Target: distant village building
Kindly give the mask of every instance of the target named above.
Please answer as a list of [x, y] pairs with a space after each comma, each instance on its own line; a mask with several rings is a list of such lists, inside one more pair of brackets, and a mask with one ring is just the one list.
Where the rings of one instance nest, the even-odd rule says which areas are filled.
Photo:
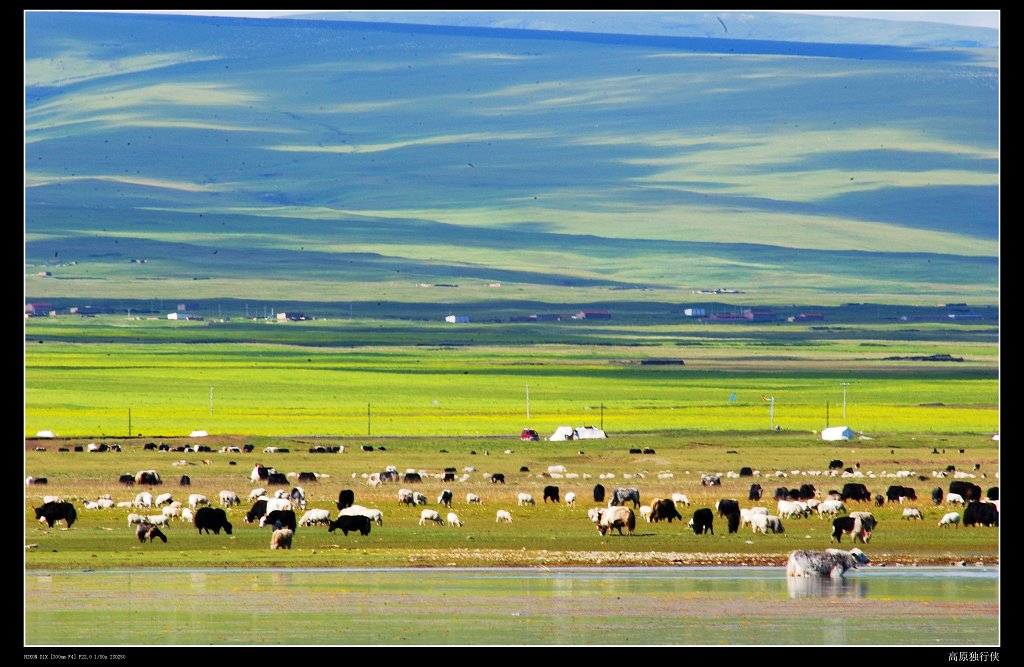
[[468, 323], [471, 319], [467, 316], [448, 315], [450, 316], [446, 316], [445, 321], [448, 323]]
[[750, 321], [774, 321], [777, 317], [775, 312], [769, 310], [751, 309], [743, 309], [743, 316]]
[[573, 319], [591, 319], [593, 320], [600, 319], [604, 320], [611, 319], [611, 315], [609, 311], [599, 310], [597, 311], [580, 311], [573, 315]]
[[747, 308], [738, 313], [730, 312], [717, 313], [708, 318], [712, 321], [721, 322], [756, 322], [773, 321], [777, 319], [775, 311]]
[[287, 313], [285, 312], [280, 312], [276, 314], [276, 321], [305, 321], [309, 319], [304, 313], [294, 312]]
[[689, 317], [706, 317], [706, 310], [703, 308], [694, 308], [693, 307], [684, 309], [684, 316]]
[[47, 303], [25, 303], [25, 317], [56, 316], [56, 311], [53, 306]]
[[182, 311], [175, 311], [177, 312], [168, 313], [166, 317], [169, 320], [188, 320], [201, 321], [204, 319], [200, 316]]

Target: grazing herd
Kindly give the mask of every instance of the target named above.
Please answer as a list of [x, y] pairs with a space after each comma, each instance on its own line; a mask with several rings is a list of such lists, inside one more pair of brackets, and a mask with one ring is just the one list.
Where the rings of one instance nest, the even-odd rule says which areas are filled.
[[[764, 506], [741, 508], [737, 498], [720, 498], [710, 507], [697, 507], [686, 524], [696, 536], [714, 535], [714, 519], [724, 520], [728, 536], [748, 526], [754, 535], [784, 534], [783, 521], [802, 521], [817, 514], [818, 520], [832, 519], [831, 542], [841, 543], [846, 535], [852, 543], [868, 544], [879, 523], [876, 517], [867, 510], [848, 511], [848, 505], [883, 507], [886, 503], [904, 505], [900, 519], [925, 521], [925, 512], [918, 506], [915, 488], [903, 485], [890, 485], [883, 494], [871, 492], [864, 483], [846, 482], [840, 490], [823, 493], [810, 484], [775, 489], [775, 512]], [[306, 509], [308, 497], [301, 486], [268, 494], [266, 487], [254, 488], [247, 498], [253, 505], [243, 516], [244, 523], [272, 527], [270, 549], [291, 549], [298, 527], [326, 526], [328, 533], [370, 535], [372, 526], [383, 526], [383, 511], [355, 504], [354, 490], [341, 489], [336, 501], [337, 518], [328, 509]], [[117, 503], [108, 495], [81, 503], [85, 510], [105, 510], [116, 506], [142, 510], [162, 507], [161, 514], [128, 513], [128, 522], [140, 544], [167, 543], [166, 529], [174, 519], [192, 523], [198, 534], [234, 534], [228, 512], [241, 505], [241, 497], [233, 491], [222, 489], [216, 497], [220, 505], [214, 508], [206, 494], [188, 493], [187, 503], [174, 500], [172, 492], [155, 495], [147, 489], [138, 493], [133, 500]], [[585, 512], [601, 536], [636, 536], [637, 514], [647, 523], [685, 521], [678, 508], [691, 505], [686, 495], [677, 492], [641, 506], [640, 489], [630, 486], [607, 489], [600, 483], [593, 487], [592, 498], [601, 505]], [[959, 479], [950, 482], [947, 493], [937, 486], [929, 494], [933, 505], [959, 506], [963, 511], [948, 511], [937, 521], [937, 528], [984, 526], [998, 526], [999, 510], [998, 486], [984, 493], [978, 485]], [[848, 551], [832, 548], [822, 551], [799, 550], [791, 552], [786, 567], [788, 577], [842, 577], [849, 570], [870, 562], [861, 550], [855, 547]], [[42, 506], [35, 508], [35, 519], [51, 528], [62, 521], [69, 530], [79, 518], [74, 504], [47, 495]], [[437, 497], [437, 505], [448, 510], [446, 515], [428, 506], [419, 511], [418, 525], [460, 528], [466, 524], [452, 509], [454, 493], [445, 487]], [[409, 469], [402, 475], [391, 465], [384, 471], [363, 476], [371, 487], [401, 480], [405, 484], [422, 485], [427, 474]], [[163, 483], [157, 470], [144, 470], [132, 475], [122, 474], [117, 481], [124, 486], [144, 485], [153, 488]], [[288, 484], [287, 476], [257, 463], [248, 478], [268, 486]], [[403, 487], [396, 492], [399, 505], [424, 506], [429, 503], [425, 494]], [[559, 486], [547, 484], [542, 489], [543, 504], [561, 504], [563, 499]], [[518, 507], [541, 512], [532, 494], [521, 490], [515, 494]], [[721, 487], [721, 475], [700, 474], [700, 486]], [[759, 483], [750, 485], [747, 500], [760, 503], [765, 491]], [[510, 510], [496, 509], [495, 524], [513, 523]], [[565, 508], [575, 508], [578, 493], [570, 490], [563, 495]], [[309, 472], [298, 473], [300, 482], [317, 482], [322, 476]], [[546, 477], [567, 476], [564, 466], [550, 466]], [[486, 475], [493, 485], [507, 485], [504, 473]], [[466, 493], [466, 506], [484, 504], [479, 494]], [[455, 468], [445, 470], [443, 482], [457, 482]], [[830, 463], [831, 474], [843, 468], [841, 460]], [[739, 478], [760, 474], [743, 467]], [[476, 469], [467, 467], [462, 477], [462, 482]], [[28, 478], [27, 484], [40, 484], [38, 478]], [[659, 475], [659, 479], [670, 479], [672, 475]], [[304, 513], [297, 520], [296, 509]]]

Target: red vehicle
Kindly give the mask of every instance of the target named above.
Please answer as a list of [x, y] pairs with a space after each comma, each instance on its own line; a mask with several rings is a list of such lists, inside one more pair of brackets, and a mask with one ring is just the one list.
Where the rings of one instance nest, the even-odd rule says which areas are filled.
[[523, 429], [519, 438], [524, 441], [538, 441], [540, 438], [538, 432], [532, 429]]

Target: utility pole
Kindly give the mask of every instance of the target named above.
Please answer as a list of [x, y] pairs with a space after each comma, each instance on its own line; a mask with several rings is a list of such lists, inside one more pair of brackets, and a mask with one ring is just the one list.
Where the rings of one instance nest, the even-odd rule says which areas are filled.
[[131, 437], [132, 430], [131, 423], [131, 410], [132, 409], [128, 408], [128, 437]]
[[846, 387], [851, 383], [846, 382], [839, 383], [843, 386], [843, 416], [844, 422], [846, 419]]
[[770, 430], [775, 431], [774, 420], [774, 397], [762, 396], [762, 401], [770, 402]]
[[530, 418], [529, 395], [529, 387], [527, 381], [526, 386], [526, 414], [527, 426], [531, 425], [530, 424]]
[[367, 432], [368, 438], [371, 434], [371, 411], [370, 402], [367, 405]]
[[603, 401], [600, 406], [600, 427], [602, 431], [604, 430], [603, 425], [603, 416], [604, 408]]
[[214, 388], [212, 384], [210, 387], [210, 416], [213, 417], [214, 405]]

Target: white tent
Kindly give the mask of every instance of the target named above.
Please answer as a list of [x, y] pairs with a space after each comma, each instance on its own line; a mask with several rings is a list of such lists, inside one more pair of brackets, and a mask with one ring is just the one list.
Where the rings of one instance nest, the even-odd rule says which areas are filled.
[[607, 437], [604, 431], [595, 427], [585, 426], [576, 429], [576, 437], [580, 439], [604, 439]]
[[822, 440], [828, 441], [849, 440], [853, 439], [855, 434], [848, 426], [838, 426], [824, 429], [821, 433]]
[[575, 438], [574, 430], [568, 426], [562, 426], [557, 428], [555, 432], [547, 439], [550, 441], [560, 441], [571, 440]]
[[42, 430], [37, 432], [36, 437], [41, 438], [53, 438], [56, 436], [52, 430]]
[[189, 437], [194, 437], [192, 438], [201, 437], [205, 437], [208, 435], [207, 431], [203, 430], [195, 430], [191, 432]]

